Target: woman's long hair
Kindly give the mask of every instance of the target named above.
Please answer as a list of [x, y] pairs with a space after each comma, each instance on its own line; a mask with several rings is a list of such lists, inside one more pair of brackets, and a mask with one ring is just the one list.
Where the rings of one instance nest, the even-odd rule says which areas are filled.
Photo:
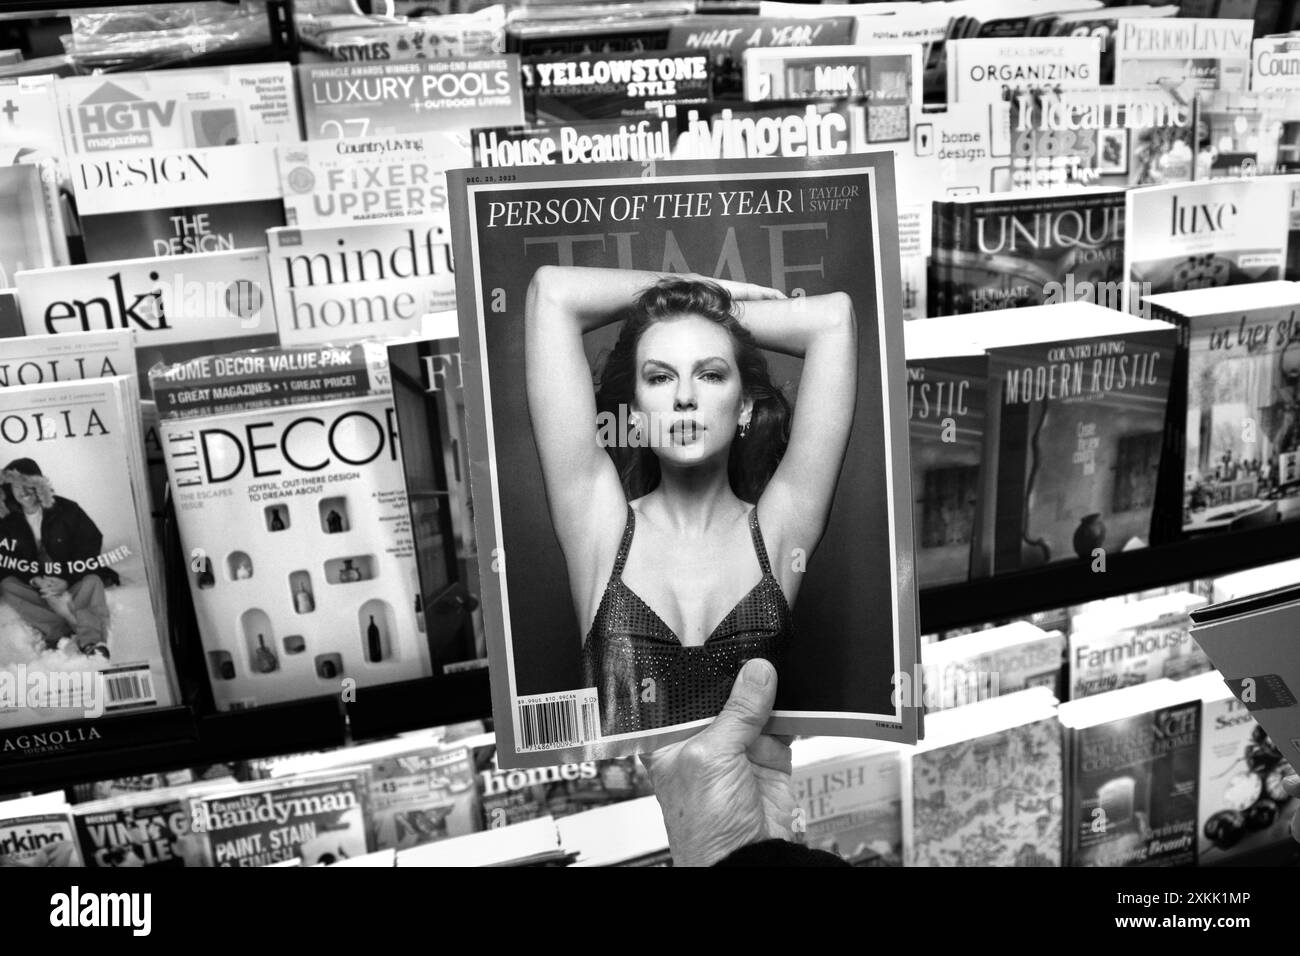
[[[713, 282], [666, 277], [638, 296], [630, 307], [616, 343], [600, 371], [596, 392], [598, 420], [620, 421], [620, 407], [633, 408], [637, 378], [636, 349], [643, 333], [654, 323], [686, 315], [698, 316], [721, 325], [732, 337], [744, 394], [754, 402], [747, 436], [733, 438], [728, 459], [728, 474], [732, 491], [745, 502], [756, 503], [783, 456], [788, 444], [792, 406], [782, 391], [771, 382], [768, 365], [752, 334], [738, 322], [731, 293]], [[649, 447], [629, 447], [621, 439], [606, 449], [613, 459], [628, 500], [641, 497], [657, 487], [661, 476], [659, 460]]]

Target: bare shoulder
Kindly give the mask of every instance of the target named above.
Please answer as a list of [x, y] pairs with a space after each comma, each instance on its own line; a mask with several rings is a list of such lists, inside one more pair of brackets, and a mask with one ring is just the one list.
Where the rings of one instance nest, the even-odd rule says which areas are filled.
[[800, 524], [783, 511], [780, 496], [771, 496], [764, 493], [752, 509], [772, 573], [780, 585], [789, 603], [793, 604], [807, 561], [816, 543], [794, 540], [797, 536], [795, 530]]
[[628, 524], [629, 503], [618, 485], [618, 493], [597, 495], [591, 502], [590, 517], [581, 536], [567, 535], [560, 538], [565, 558], [575, 610], [580, 616], [584, 635], [589, 631], [610, 577]]

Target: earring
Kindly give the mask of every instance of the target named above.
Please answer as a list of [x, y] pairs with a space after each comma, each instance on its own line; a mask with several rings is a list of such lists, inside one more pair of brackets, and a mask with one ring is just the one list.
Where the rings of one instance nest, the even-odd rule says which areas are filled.
[[741, 423], [739, 432], [740, 438], [744, 439], [747, 435], [750, 423], [748, 419]]

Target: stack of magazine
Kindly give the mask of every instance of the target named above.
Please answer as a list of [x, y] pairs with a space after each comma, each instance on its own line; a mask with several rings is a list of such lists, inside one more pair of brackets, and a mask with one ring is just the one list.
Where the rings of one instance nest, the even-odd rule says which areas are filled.
[[170, 705], [175, 701], [163, 612], [165, 607], [158, 544], [152, 520], [134, 355], [128, 333], [120, 331], [5, 339], [0, 354], [4, 460], [0, 473], [0, 628], [0, 664], [4, 673], [0, 727], [11, 728]]

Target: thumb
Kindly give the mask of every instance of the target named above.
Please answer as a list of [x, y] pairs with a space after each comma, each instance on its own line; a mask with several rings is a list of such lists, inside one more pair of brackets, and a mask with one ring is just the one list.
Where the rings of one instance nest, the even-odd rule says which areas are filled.
[[703, 733], [712, 744], [725, 752], [741, 753], [757, 740], [770, 716], [776, 693], [776, 671], [770, 662], [760, 658], [754, 658], [745, 663], [735, 681], [729, 699], [713, 722]]
[[1284, 789], [1291, 797], [1300, 797], [1300, 774], [1284, 777], [1281, 782]]

